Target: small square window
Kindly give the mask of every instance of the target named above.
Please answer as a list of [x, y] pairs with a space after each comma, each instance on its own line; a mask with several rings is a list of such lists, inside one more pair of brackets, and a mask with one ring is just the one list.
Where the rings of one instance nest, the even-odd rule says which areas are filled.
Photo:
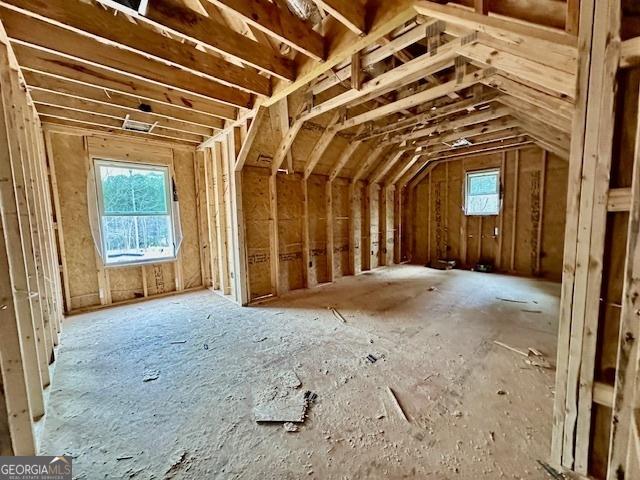
[[481, 216], [498, 215], [500, 210], [500, 170], [494, 169], [466, 173], [465, 210], [465, 214], [469, 216]]
[[105, 265], [119, 265], [171, 259], [175, 257], [173, 220], [171, 210], [169, 167], [100, 160], [95, 160], [96, 183], [98, 192], [98, 207], [103, 255]]

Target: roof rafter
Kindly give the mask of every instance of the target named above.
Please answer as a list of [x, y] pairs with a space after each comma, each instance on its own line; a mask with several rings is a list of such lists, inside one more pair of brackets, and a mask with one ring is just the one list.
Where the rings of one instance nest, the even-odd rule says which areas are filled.
[[298, 18], [286, 8], [280, 8], [274, 3], [263, 0], [207, 0], [220, 7], [227, 9], [242, 18], [245, 22], [297, 50], [319, 61], [324, 60], [325, 56], [324, 47], [324, 39], [320, 34], [313, 30], [311, 25]]
[[293, 64], [290, 60], [277, 54], [245, 36], [240, 34], [211, 17], [205, 16], [190, 9], [177, 0], [154, 0], [148, 4], [145, 17], [154, 22], [160, 27], [164, 27], [179, 35], [202, 44], [226, 56], [232, 57], [238, 61], [269, 73], [284, 80], [291, 80], [295, 78]]
[[315, 0], [318, 5], [328, 12], [339, 21], [357, 35], [363, 34], [366, 30], [365, 19], [365, 6], [362, 0]]
[[103, 43], [94, 38], [88, 37], [37, 19], [27, 17], [1, 7], [0, 14], [12, 44], [21, 44], [33, 49], [40, 50], [57, 55], [63, 55], [66, 59], [76, 60], [144, 80], [186, 92], [236, 107], [251, 108], [253, 104], [253, 99], [251, 94], [238, 89], [217, 83], [198, 75], [136, 53]]
[[28, 88], [32, 91], [39, 90], [46, 93], [64, 95], [82, 100], [92, 101], [111, 106], [116, 106], [128, 111], [149, 111], [157, 115], [172, 119], [176, 119], [191, 124], [217, 129], [224, 128], [224, 122], [222, 118], [195, 111], [186, 107], [181, 107], [166, 103], [158, 102], [147, 99], [73, 81], [69, 79], [47, 75], [35, 71], [25, 70], [23, 72]]
[[15, 43], [13, 47], [23, 70], [34, 70], [44, 74], [57, 76], [78, 82], [129, 94], [140, 98], [144, 98], [187, 108], [225, 118], [236, 118], [237, 112], [236, 108], [182, 92], [177, 91], [169, 87], [148, 82], [119, 72], [86, 62], [73, 59], [63, 55], [37, 49]]
[[216, 56], [197, 49], [193, 46], [157, 32], [150, 22], [143, 17], [131, 18], [120, 12], [115, 12], [95, 4], [77, 0], [49, 0], [45, 2], [34, 0], [5, 0], [12, 5], [4, 8], [19, 8], [25, 15], [29, 15], [98, 37], [128, 48], [135, 52], [143, 53], [172, 63], [190, 71], [206, 75], [223, 84], [260, 95], [269, 95], [271, 91], [270, 80], [251, 68], [244, 68], [231, 64]]

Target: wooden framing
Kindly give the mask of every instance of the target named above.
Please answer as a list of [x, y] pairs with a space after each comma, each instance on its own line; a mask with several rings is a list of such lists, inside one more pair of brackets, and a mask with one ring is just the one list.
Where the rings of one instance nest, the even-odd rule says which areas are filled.
[[[204, 2], [153, 0], [144, 14], [95, 0], [65, 1], [8, 0], [0, 4], [0, 15], [4, 28], [0, 56], [1, 117], [0, 176], [9, 180], [0, 185], [2, 296], [0, 354], [19, 363], [15, 371], [2, 366], [3, 386], [11, 413], [12, 453], [33, 453], [35, 446], [32, 421], [46, 412], [42, 389], [49, 384], [62, 313], [118, 304], [206, 286], [242, 304], [407, 259], [424, 265], [451, 254], [465, 267], [491, 252], [499, 269], [523, 273], [523, 245], [532, 245], [532, 275], [545, 275], [545, 238], [552, 234], [540, 219], [550, 205], [545, 192], [559, 170], [568, 169], [568, 192], [551, 463], [559, 469], [586, 477], [621, 478], [638, 447], [638, 353], [634, 303], [637, 269], [638, 152], [631, 156], [630, 112], [627, 78], [640, 64], [640, 42], [629, 34], [620, 0], [542, 1], [526, 9], [521, 2], [394, 0], [384, 2], [317, 0], [322, 22], [297, 17], [280, 1], [213, 0]], [[140, 266], [120, 272], [103, 266], [91, 248], [82, 260], [91, 269], [91, 292], [80, 289], [77, 243], [81, 230], [69, 220], [71, 193], [86, 190], [78, 179], [90, 175], [84, 162], [98, 143], [134, 162], [156, 154], [169, 156], [180, 194], [193, 217], [188, 246], [173, 264]], [[512, 189], [497, 218], [456, 218], [452, 206], [461, 198], [443, 187], [454, 181], [481, 157], [498, 163]], [[620, 313], [605, 323], [618, 331], [615, 379], [604, 377], [599, 361], [611, 278], [610, 251], [620, 252], [624, 240], [626, 251]], [[425, 201], [429, 206], [426, 229], [407, 213], [419, 209]], [[60, 159], [75, 152], [76, 184], [69, 184], [70, 172]], [[126, 118], [149, 125], [147, 132], [126, 130]], [[607, 472], [594, 472], [594, 455], [606, 456]], [[537, 221], [520, 210], [531, 202], [539, 211]], [[609, 442], [597, 421], [611, 416]], [[116, 285], [125, 276], [135, 286], [123, 293]], [[441, 213], [430, 210], [438, 201], [447, 206]], [[528, 226], [526, 243], [515, 234]], [[258, 228], [248, 228], [255, 208]], [[430, 229], [440, 221], [441, 238]]]
[[6, 410], [8, 417], [11, 451], [2, 453], [17, 455], [35, 455], [37, 445], [33, 423], [45, 414], [45, 397], [42, 390], [50, 384], [49, 366], [55, 359], [55, 351], [61, 324], [59, 261], [52, 231], [51, 195], [46, 177], [46, 163], [42, 146], [42, 130], [30, 99], [21, 84], [19, 68], [4, 29], [0, 28], [0, 179], [0, 212], [2, 235], [0, 242], [0, 261], [3, 278], [0, 290], [0, 318], [3, 334], [0, 343], [0, 365]]

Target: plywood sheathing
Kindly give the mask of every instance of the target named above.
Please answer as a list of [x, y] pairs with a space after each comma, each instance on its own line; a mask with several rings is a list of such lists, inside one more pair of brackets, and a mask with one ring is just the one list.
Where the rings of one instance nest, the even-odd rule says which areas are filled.
[[[50, 157], [55, 165], [57, 191], [60, 207], [58, 214], [65, 236], [65, 256], [67, 265], [71, 303], [69, 311], [163, 294], [181, 289], [197, 288], [203, 285], [200, 260], [200, 241], [196, 203], [194, 161], [195, 150], [155, 146], [122, 139], [49, 130]], [[101, 269], [89, 223], [89, 206], [87, 200], [87, 177], [92, 157], [168, 165], [174, 171], [180, 204], [180, 212], [184, 239], [178, 261], [153, 265]], [[182, 285], [175, 279], [182, 278]]]
[[[455, 259], [460, 266], [467, 268], [486, 262], [501, 265], [500, 270], [531, 276], [538, 275], [557, 280], [561, 278], [564, 217], [564, 193], [566, 189], [567, 164], [561, 159], [549, 154], [549, 163], [546, 167], [546, 182], [542, 185], [542, 151], [538, 148], [530, 148], [518, 152], [521, 160], [517, 184], [517, 205], [514, 210], [514, 195], [516, 191], [515, 162], [516, 152], [506, 152], [505, 170], [501, 172], [504, 183], [501, 214], [497, 216], [464, 216], [464, 172], [501, 167], [502, 154], [496, 154], [442, 163], [433, 168], [427, 177], [415, 187], [416, 203], [409, 212], [414, 219], [415, 231], [415, 251], [411, 261], [422, 265], [443, 258]], [[515, 268], [510, 268], [510, 258], [515, 223]], [[538, 246], [538, 233], [542, 222], [542, 243]], [[503, 229], [496, 234], [502, 216]], [[542, 266], [538, 272], [538, 256]], [[513, 222], [514, 211], [518, 220]], [[541, 192], [545, 198], [541, 202]], [[504, 238], [499, 242], [500, 234]]]

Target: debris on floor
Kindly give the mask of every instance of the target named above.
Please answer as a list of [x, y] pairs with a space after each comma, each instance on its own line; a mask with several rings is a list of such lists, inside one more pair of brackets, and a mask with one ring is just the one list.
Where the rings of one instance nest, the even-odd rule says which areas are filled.
[[527, 352], [523, 351], [499, 341], [495, 340], [494, 341], [495, 344], [507, 349], [524, 357], [526, 357], [525, 362], [529, 365], [547, 369], [553, 369], [553, 367], [541, 352], [533, 347], [529, 347]]
[[494, 341], [493, 343], [509, 350], [513, 352], [523, 356], [528, 357], [528, 354], [525, 352], [516, 348], [499, 341], [495, 340]]
[[538, 464], [552, 477], [556, 480], [565, 480], [566, 477], [561, 473], [556, 470], [548, 464], [539, 460], [537, 460]]
[[256, 422], [292, 422], [299, 423], [304, 422], [307, 406], [307, 401], [302, 392], [285, 387], [271, 386], [254, 394], [254, 417]]
[[318, 397], [316, 393], [310, 391], [306, 391], [304, 395], [304, 397], [308, 404], [314, 403], [317, 398]]
[[283, 424], [283, 428], [288, 432], [298, 432], [298, 426], [294, 423], [290, 422], [286, 422]]
[[172, 341], [169, 343], [173, 345], [178, 344], [184, 344], [188, 341], [184, 340], [179, 340], [175, 341]]
[[188, 471], [191, 467], [191, 459], [188, 455], [186, 451], [182, 451], [182, 452], [178, 454], [176, 459], [165, 472], [164, 479], [167, 480], [173, 478], [181, 472], [179, 471]]
[[147, 382], [156, 380], [159, 378], [160, 372], [158, 369], [146, 369], [144, 373], [143, 378], [143, 382]]
[[402, 418], [407, 422], [409, 422], [409, 421], [396, 395], [392, 389], [392, 388], [387, 386], [387, 390], [396, 409]]
[[329, 307], [330, 311], [331, 310], [335, 317], [339, 319], [342, 323], [346, 323], [346, 319], [343, 317], [341, 313], [337, 311], [334, 307]]
[[374, 363], [378, 360], [378, 358], [371, 354], [368, 354], [366, 358], [369, 362], [373, 364]]
[[254, 392], [254, 417], [256, 422], [288, 422], [303, 423], [309, 404], [317, 398], [316, 394], [309, 391], [302, 392], [298, 389], [303, 385], [296, 373], [292, 370], [283, 370], [272, 377], [269, 384]]
[[496, 297], [496, 299], [505, 302], [522, 304], [526, 304], [529, 303], [529, 302], [521, 300], [513, 299], [506, 298]]
[[490, 263], [477, 263], [473, 270], [478, 272], [485, 273], [490, 273], [494, 270], [494, 265]]

